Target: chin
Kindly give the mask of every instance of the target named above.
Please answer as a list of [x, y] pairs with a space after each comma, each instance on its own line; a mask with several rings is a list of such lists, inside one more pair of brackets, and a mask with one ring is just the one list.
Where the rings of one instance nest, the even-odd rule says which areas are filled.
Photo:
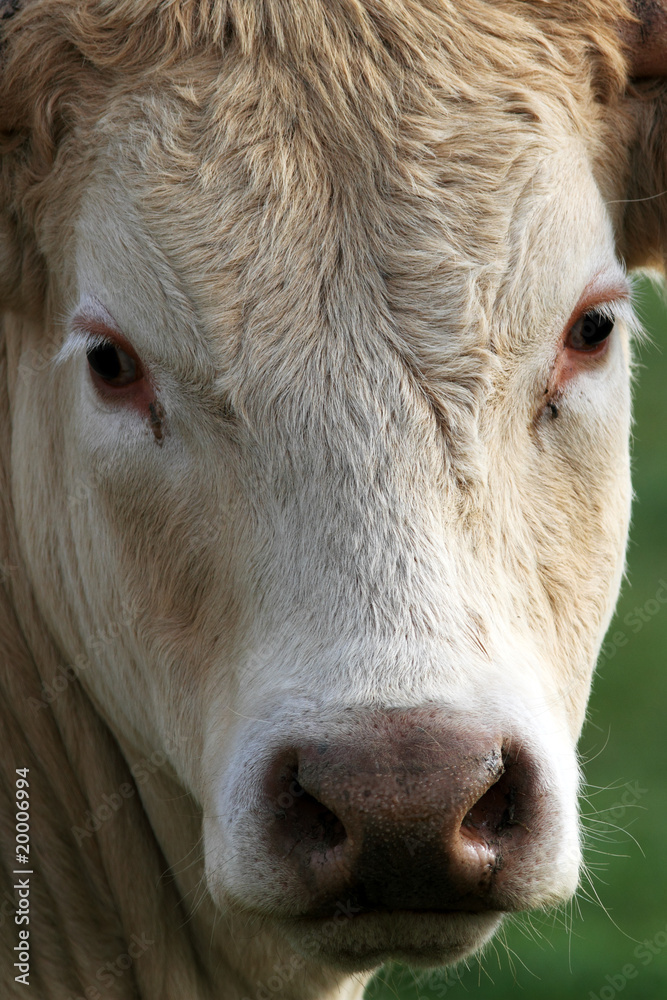
[[454, 964], [480, 949], [497, 931], [503, 916], [502, 912], [426, 912], [394, 911], [349, 913], [342, 908], [334, 918], [300, 918], [284, 923], [283, 930], [293, 948], [307, 958], [316, 959], [329, 966], [347, 973], [370, 971], [389, 961], [401, 961], [413, 966], [432, 967]]

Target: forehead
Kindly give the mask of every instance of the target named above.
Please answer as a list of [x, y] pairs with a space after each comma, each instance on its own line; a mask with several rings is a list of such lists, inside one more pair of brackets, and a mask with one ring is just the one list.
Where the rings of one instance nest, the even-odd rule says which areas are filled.
[[[490, 317], [509, 309], [515, 318], [543, 307], [566, 319], [587, 280], [614, 260], [611, 227], [594, 175], [600, 127], [584, 100], [573, 118], [573, 86], [552, 66], [543, 75], [554, 92], [517, 85], [516, 59], [531, 60], [525, 40], [490, 66], [485, 33], [471, 31], [467, 41], [478, 49], [465, 74], [454, 68], [449, 54], [437, 50], [410, 65], [361, 38], [335, 52], [322, 42], [291, 60], [267, 47], [249, 53], [233, 48], [222, 57], [200, 56], [162, 76], [162, 87], [115, 96], [96, 131], [97, 160], [82, 207], [79, 232], [84, 283], [93, 295], [108, 286], [112, 300], [131, 279], [159, 285], [167, 314], [183, 309], [198, 328], [214, 332], [213, 351], [236, 349], [238, 332], [269, 327], [311, 332], [314, 323], [385, 327], [385, 334], [422, 343], [475, 336], [476, 345], [488, 346]], [[128, 257], [141, 259], [141, 268], [127, 267]], [[156, 289], [145, 289], [154, 309]]]

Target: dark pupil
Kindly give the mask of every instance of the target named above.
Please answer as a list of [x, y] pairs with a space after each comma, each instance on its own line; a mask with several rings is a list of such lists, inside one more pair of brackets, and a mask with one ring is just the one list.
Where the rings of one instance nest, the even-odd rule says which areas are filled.
[[104, 344], [93, 347], [87, 351], [87, 359], [92, 369], [102, 378], [106, 380], [112, 380], [117, 378], [121, 372], [121, 364], [116, 348], [108, 344]]
[[588, 344], [596, 344], [601, 342], [609, 336], [614, 326], [614, 319], [597, 311], [593, 311], [584, 316], [581, 334], [584, 341]]

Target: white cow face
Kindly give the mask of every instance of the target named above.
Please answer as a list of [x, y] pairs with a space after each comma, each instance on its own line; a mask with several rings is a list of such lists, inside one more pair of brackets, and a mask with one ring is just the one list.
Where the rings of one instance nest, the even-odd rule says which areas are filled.
[[[484, 97], [456, 104], [438, 91], [408, 94], [388, 152], [378, 119], [357, 117], [328, 132], [325, 111], [286, 134], [289, 94], [247, 116], [239, 108], [268, 85], [236, 52], [221, 68], [203, 60], [191, 92], [165, 84], [160, 100], [143, 91], [111, 97], [78, 156], [80, 188], [38, 218], [36, 238], [46, 262], [49, 292], [40, 323], [11, 325], [13, 496], [20, 542], [41, 612], [66, 658], [74, 658], [104, 623], [131, 622], [101, 648], [80, 679], [130, 757], [169, 744], [173, 774], [201, 810], [207, 891], [223, 913], [259, 916], [300, 950], [340, 969], [369, 968], [392, 956], [427, 962], [454, 961], [486, 940], [505, 911], [556, 903], [573, 893], [579, 868], [576, 749], [595, 658], [611, 616], [623, 568], [630, 497], [628, 462], [630, 294], [593, 147], [557, 100], [542, 105], [539, 125]], [[169, 859], [171, 830], [163, 823], [159, 835]]]

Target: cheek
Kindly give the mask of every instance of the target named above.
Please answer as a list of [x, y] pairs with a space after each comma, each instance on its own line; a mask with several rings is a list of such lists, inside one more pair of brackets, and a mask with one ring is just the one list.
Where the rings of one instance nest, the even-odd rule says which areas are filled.
[[628, 371], [622, 343], [616, 343], [594, 373], [570, 378], [559, 397], [556, 416], [547, 405], [527, 432], [518, 430], [516, 440], [522, 442], [509, 457], [504, 474], [506, 483], [509, 467], [512, 478], [511, 501], [506, 512], [508, 523], [515, 525], [516, 537], [525, 539], [527, 553], [520, 571], [512, 572], [512, 585], [525, 607], [524, 615], [541, 646], [551, 679], [567, 712], [573, 734], [579, 730], [596, 658], [614, 607], [622, 577], [629, 519], [631, 494], [629, 453], [630, 395]]
[[557, 462], [571, 470], [575, 485], [581, 493], [584, 513], [586, 508], [585, 497], [599, 503], [603, 521], [605, 510], [614, 508], [614, 496], [626, 492], [629, 475], [629, 444], [631, 417], [631, 400], [627, 344], [619, 338], [609, 345], [599, 364], [591, 363], [584, 373], [571, 365], [571, 360], [566, 356], [556, 370], [565, 377], [558, 387], [558, 418], [543, 424], [543, 440], [550, 436]]
[[[70, 477], [64, 446], [65, 436], [62, 423], [62, 403], [57, 379], [51, 370], [31, 371], [24, 377], [19, 370], [12, 407], [12, 499], [21, 546], [38, 594], [42, 593], [48, 602], [55, 602], [62, 591], [58, 562], [62, 549], [70, 545], [68, 526], [70, 515], [69, 507]], [[79, 403], [75, 392], [70, 398], [69, 411], [75, 410]]]
[[548, 477], [558, 506], [547, 521], [551, 538], [548, 543], [558, 568], [562, 593], [557, 605], [562, 631], [579, 635], [578, 654], [594, 660], [609, 622], [621, 583], [629, 523], [631, 498], [629, 446], [630, 418], [630, 392], [627, 378], [612, 380], [613, 388], [604, 378], [599, 381], [580, 379], [573, 381], [562, 398], [559, 416], [550, 426], [552, 446], [543, 456], [544, 475]]
[[210, 660], [219, 637], [229, 632], [236, 613], [232, 603], [238, 586], [234, 565], [243, 528], [242, 517], [236, 517], [232, 500], [211, 470], [222, 478], [218, 462], [200, 460], [177, 448], [173, 437], [168, 449], [146, 448], [146, 455], [123, 456], [124, 472], [106, 477], [100, 492], [100, 513], [114, 540], [116, 573], [141, 608], [142, 632], [148, 647], [161, 649], [159, 656], [188, 669], [188, 664]]

